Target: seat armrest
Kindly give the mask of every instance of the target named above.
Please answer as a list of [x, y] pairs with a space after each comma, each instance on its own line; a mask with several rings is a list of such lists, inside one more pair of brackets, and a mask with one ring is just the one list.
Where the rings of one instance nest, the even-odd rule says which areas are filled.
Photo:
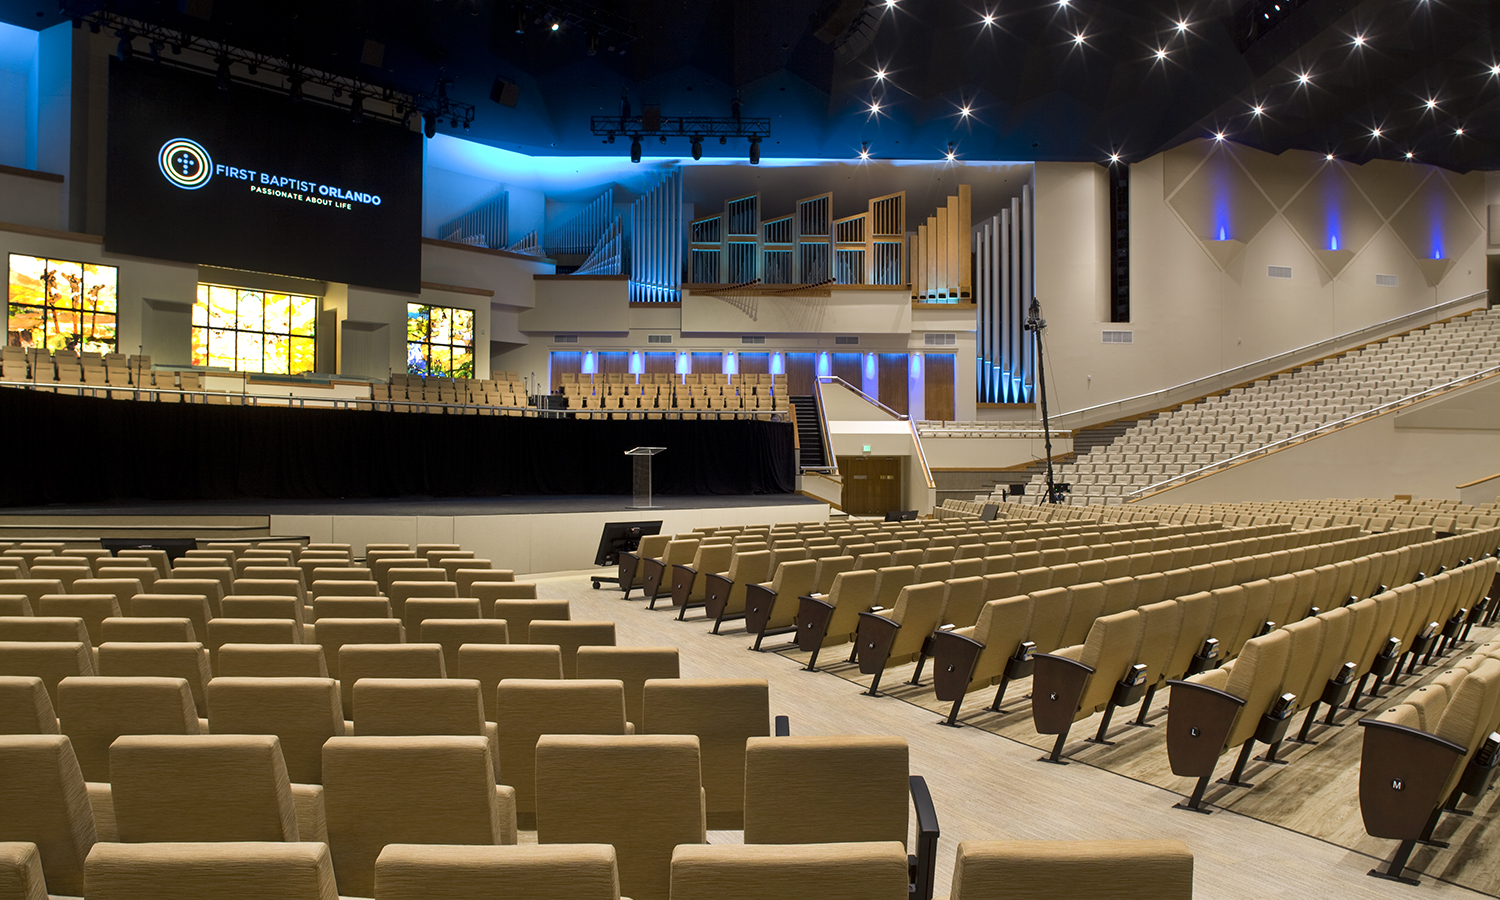
[[933, 801], [925, 779], [921, 776], [909, 776], [909, 788], [916, 815], [916, 847], [915, 862], [912, 867], [909, 900], [932, 900], [935, 880], [935, 866], [940, 829]]
[[1167, 683], [1172, 691], [1168, 721], [1168, 754], [1172, 771], [1175, 775], [1201, 778], [1211, 774], [1224, 748], [1230, 731], [1246, 701], [1219, 689], [1188, 681], [1172, 680]]
[[1467, 749], [1456, 743], [1408, 726], [1376, 719], [1362, 719], [1358, 722], [1364, 729], [1359, 781], [1360, 808], [1366, 830], [1371, 836], [1399, 840], [1416, 840], [1424, 837], [1433, 812], [1447, 799], [1442, 793], [1454, 769], [1467, 755]]
[[1032, 713], [1035, 726], [1039, 734], [1065, 734], [1069, 729], [1079, 708], [1081, 698], [1095, 672], [1094, 668], [1063, 655], [1041, 653], [1033, 656], [1035, 662], [1032, 693]]

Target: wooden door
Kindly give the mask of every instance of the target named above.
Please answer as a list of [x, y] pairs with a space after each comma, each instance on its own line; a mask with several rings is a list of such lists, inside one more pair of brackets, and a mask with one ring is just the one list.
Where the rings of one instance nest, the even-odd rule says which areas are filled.
[[927, 353], [924, 360], [925, 419], [931, 421], [941, 421], [946, 422], [955, 420], [955, 354], [945, 354]]
[[903, 457], [890, 457], [845, 456], [838, 459], [842, 482], [841, 504], [845, 512], [851, 515], [881, 515], [902, 508], [903, 486]]
[[816, 365], [815, 354], [810, 352], [790, 352], [785, 354], [785, 368], [786, 390], [788, 396], [809, 396], [814, 393], [816, 381]]

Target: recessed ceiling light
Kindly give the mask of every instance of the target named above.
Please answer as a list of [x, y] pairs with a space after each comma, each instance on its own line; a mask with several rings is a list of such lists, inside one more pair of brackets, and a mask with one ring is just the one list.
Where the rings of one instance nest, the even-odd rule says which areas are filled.
[[881, 107], [879, 101], [872, 101], [869, 105], [869, 111], [872, 115], [880, 113]]
[[880, 68], [874, 71], [874, 76], [877, 81], [883, 81], [886, 76], [886, 71], [884, 68]]
[[859, 152], [859, 159], [866, 160], [870, 158], [870, 151], [868, 142], [862, 142], [861, 148]]
[[1083, 32], [1079, 32], [1073, 35], [1073, 41], [1076, 46], [1082, 46], [1086, 41], [1086, 36]]
[[949, 161], [953, 161], [956, 156], [956, 147], [954, 143], [950, 142], [947, 147], [945, 158]]
[[1174, 25], [1176, 31], [1180, 34], [1186, 32], [1189, 28], [1189, 24], [1187, 20], [1183, 19], [1184, 20], [1178, 20]]
[[1068, 7], [1070, 0], [1058, 0], [1058, 6], [1063, 7]]
[[1331, 153], [1325, 155], [1325, 161], [1335, 161], [1335, 156]]
[[1251, 111], [1254, 116], [1261, 116], [1264, 112], [1264, 108], [1261, 104], [1256, 104], [1251, 107]]
[[1434, 98], [1430, 98], [1425, 101], [1425, 107], [1429, 110], [1435, 110], [1437, 107], [1437, 102]]
[[981, 18], [981, 24], [985, 27], [990, 27], [995, 24], [996, 18], [992, 13], [985, 13]]
[[1312, 80], [1309, 72], [1304, 71], [1298, 73], [1297, 80], [1299, 84], [1305, 86], [1311, 84]]
[[1109, 157], [1111, 163], [1120, 163], [1120, 155], [1115, 152], [1110, 152]]
[[1362, 47], [1366, 45], [1366, 36], [1362, 33], [1356, 33], [1352, 38], [1353, 45], [1357, 47]]
[[972, 113], [972, 108], [968, 105], [964, 105], [959, 108], [959, 114], [963, 117], [968, 118]]
[[1168, 52], [1163, 48], [1158, 47], [1154, 52], [1154, 56], [1157, 61], [1165, 61], [1168, 57]]
[[1489, 74], [1492, 76], [1500, 77], [1500, 65], [1493, 65], [1490, 67]]
[[1464, 127], [1457, 127], [1455, 130], [1455, 136], [1464, 136]]
[[1405, 159], [1410, 160], [1414, 158], [1414, 153], [1408, 150], [1405, 154]]
[[896, 7], [898, 0], [885, 0], [885, 6], [889, 9], [893, 9]]
[[1382, 135], [1382, 131], [1379, 127], [1371, 128], [1371, 137], [1379, 139]]
[[1226, 139], [1226, 134], [1221, 131], [1214, 133], [1214, 140], [1221, 142]]

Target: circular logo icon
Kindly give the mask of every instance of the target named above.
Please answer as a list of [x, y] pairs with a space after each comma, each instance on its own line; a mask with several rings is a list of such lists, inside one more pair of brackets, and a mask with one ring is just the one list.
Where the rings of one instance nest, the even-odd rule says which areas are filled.
[[185, 138], [178, 138], [167, 141], [161, 148], [158, 155], [159, 168], [166, 179], [177, 187], [188, 190], [196, 190], [208, 183], [213, 173], [213, 162], [207, 151], [200, 144]]

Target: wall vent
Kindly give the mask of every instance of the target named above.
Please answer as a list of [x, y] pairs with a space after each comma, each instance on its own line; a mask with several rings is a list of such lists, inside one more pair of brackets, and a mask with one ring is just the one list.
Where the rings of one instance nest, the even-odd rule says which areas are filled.
[[554, 343], [578, 343], [578, 335], [574, 334], [558, 334], [554, 336]]
[[1267, 266], [1267, 276], [1271, 278], [1289, 279], [1293, 278], [1291, 266]]
[[860, 341], [859, 336], [835, 336], [835, 345], [858, 345]]
[[1102, 343], [1109, 344], [1133, 344], [1133, 331], [1106, 330], [1102, 332]]
[[741, 343], [747, 345], [763, 345], [765, 342], [765, 336], [753, 336], [747, 335], [741, 337]]
[[1385, 274], [1375, 274], [1375, 285], [1385, 287], [1399, 287], [1399, 278], [1397, 275]]
[[647, 339], [649, 344], [670, 344], [672, 341], [672, 336], [668, 334], [650, 334]]
[[926, 333], [924, 336], [924, 342], [926, 346], [956, 346], [956, 333]]

